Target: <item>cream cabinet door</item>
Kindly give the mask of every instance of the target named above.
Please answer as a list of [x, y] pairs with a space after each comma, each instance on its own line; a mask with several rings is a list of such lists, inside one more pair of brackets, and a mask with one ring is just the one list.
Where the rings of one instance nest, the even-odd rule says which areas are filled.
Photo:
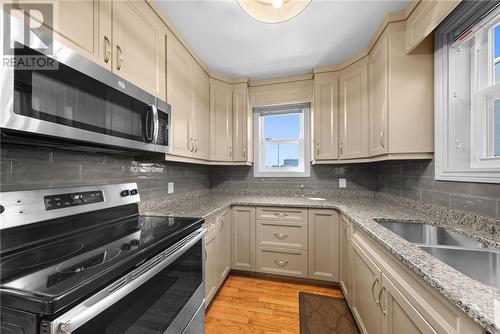
[[256, 249], [255, 234], [256, 229], [255, 226], [255, 207], [235, 206], [231, 210], [231, 268], [240, 270], [251, 271], [255, 271], [255, 253]]
[[230, 256], [231, 252], [230, 245], [230, 216], [229, 211], [224, 211], [218, 219], [217, 226], [217, 276], [218, 286], [220, 286], [223, 282], [230, 270], [230, 263], [231, 259]]
[[205, 301], [205, 307], [208, 307], [218, 288], [218, 279], [216, 271], [217, 257], [217, 231], [213, 231], [205, 236]]
[[370, 156], [374, 156], [384, 154], [388, 152], [387, 144], [388, 106], [388, 53], [389, 44], [388, 31], [386, 30], [380, 37], [368, 56], [368, 76], [369, 98], [369, 133], [370, 137], [369, 144], [370, 145], [369, 152]]
[[77, 52], [85, 57], [102, 66], [111, 69], [112, 62], [111, 21], [111, 1], [87, 0], [57, 0], [53, 2], [54, 20], [54, 38]]
[[349, 219], [345, 215], [340, 215], [340, 232], [339, 230], [340, 248], [339, 260], [340, 264], [340, 283], [346, 300], [351, 304], [351, 294], [352, 290], [351, 275], [352, 249], [351, 242], [350, 243], [351, 232]]
[[410, 334], [438, 334], [432, 327], [413, 306], [405, 297], [386, 276], [382, 273], [382, 290], [380, 303], [380, 307], [383, 313], [382, 328], [382, 334], [397, 334], [401, 333]]
[[314, 153], [313, 155], [315, 160], [330, 160], [339, 158], [338, 153], [338, 74], [321, 74], [315, 75], [314, 86], [314, 103], [313, 107], [314, 137]]
[[172, 154], [181, 156], [192, 157], [194, 149], [194, 146], [191, 129], [191, 124], [193, 116], [192, 94], [192, 89], [191, 85], [192, 79], [192, 65], [191, 56], [180, 42], [171, 34], [167, 34], [167, 101], [170, 103], [172, 112], [171, 115], [172, 120], [171, 133], [172, 142], [170, 146]]
[[316, 209], [309, 209], [308, 230], [309, 239], [308, 245], [309, 249], [308, 262], [308, 274], [309, 278], [338, 282], [339, 278], [339, 216], [338, 212], [334, 210]]
[[144, 1], [112, 1], [112, 22], [113, 66], [113, 72], [156, 96], [165, 99], [165, 51], [164, 41], [165, 29], [163, 23], [151, 7]]
[[207, 73], [196, 62], [193, 66], [193, 107], [194, 109], [193, 114], [194, 120], [191, 127], [193, 132], [193, 139], [194, 150], [193, 148], [194, 157], [201, 159], [208, 160], [210, 157], [210, 129], [209, 125], [210, 121], [209, 106], [209, 79]]
[[382, 329], [382, 313], [379, 307], [379, 302], [378, 297], [381, 287], [381, 271], [371, 259], [361, 248], [356, 241], [352, 240], [353, 249], [352, 264], [353, 268], [352, 273], [353, 286], [352, 291], [352, 309], [360, 329], [363, 334], [380, 334]]
[[232, 102], [233, 110], [233, 161], [248, 161], [248, 116], [249, 118], [248, 109], [248, 88], [246, 83], [233, 85], [233, 98]]
[[339, 80], [340, 86], [339, 129], [339, 153], [340, 159], [364, 158], [368, 156], [368, 111], [367, 72], [367, 60], [365, 58], [342, 70]]
[[211, 160], [220, 161], [232, 161], [233, 152], [232, 141], [232, 129], [233, 125], [232, 118], [232, 90], [230, 85], [214, 79], [210, 79], [210, 126], [211, 148], [210, 147]]

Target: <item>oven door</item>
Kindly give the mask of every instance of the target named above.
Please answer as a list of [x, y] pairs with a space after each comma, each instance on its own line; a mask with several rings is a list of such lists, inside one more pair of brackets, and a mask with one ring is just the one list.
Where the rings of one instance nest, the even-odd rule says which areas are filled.
[[[198, 322], [201, 317], [200, 310], [204, 311], [203, 256], [203, 236], [205, 232], [205, 228], [201, 228], [180, 242], [176, 244], [130, 273], [51, 322], [42, 322], [41, 333], [48, 329], [52, 334], [61, 333], [86, 334], [130, 334], [135, 333], [148, 334], [171, 333], [180, 334], [194, 322]], [[163, 260], [157, 260], [159, 255]]]

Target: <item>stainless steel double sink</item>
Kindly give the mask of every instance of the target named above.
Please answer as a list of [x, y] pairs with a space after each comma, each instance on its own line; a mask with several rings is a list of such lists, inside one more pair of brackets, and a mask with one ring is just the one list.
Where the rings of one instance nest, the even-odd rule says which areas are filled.
[[460, 234], [439, 226], [424, 223], [401, 220], [383, 219], [375, 219], [376, 222], [410, 242], [416, 244], [419, 248], [464, 274], [480, 282], [500, 289], [500, 250], [481, 242], [464, 236]]

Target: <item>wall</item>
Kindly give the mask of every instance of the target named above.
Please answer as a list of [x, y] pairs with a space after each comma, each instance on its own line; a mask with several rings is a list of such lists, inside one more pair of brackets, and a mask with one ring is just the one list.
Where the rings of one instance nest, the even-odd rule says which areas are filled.
[[438, 205], [454, 209], [459, 209], [493, 217], [500, 218], [500, 184], [492, 184], [461, 182], [456, 182], [434, 181], [434, 162], [429, 160], [406, 160], [404, 161], [391, 161], [381, 162], [377, 164], [378, 185], [377, 190], [381, 192]]
[[48, 188], [81, 185], [88, 185], [110, 183], [137, 182], [139, 187], [142, 201], [150, 199], [167, 196], [167, 182], [174, 182], [175, 193], [181, 193], [196, 190], [209, 190], [208, 168], [200, 165], [184, 164], [169, 162], [140, 162], [129, 156], [94, 153], [90, 153], [7, 144], [2, 144], [0, 148], [0, 187], [2, 191]]
[[347, 178], [347, 190], [376, 190], [377, 184], [377, 171], [376, 166], [364, 164], [354, 164], [352, 165], [317, 165], [311, 166], [311, 176], [308, 178], [257, 178], [253, 177], [253, 168], [245, 166], [236, 166], [212, 167], [210, 179], [212, 190], [221, 191], [234, 189], [251, 191], [276, 190], [293, 190], [316, 191], [339, 190], [338, 183], [338, 178]]

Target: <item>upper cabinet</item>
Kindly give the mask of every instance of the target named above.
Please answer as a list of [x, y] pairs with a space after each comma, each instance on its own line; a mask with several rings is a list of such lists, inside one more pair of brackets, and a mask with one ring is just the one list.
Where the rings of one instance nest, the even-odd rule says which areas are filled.
[[211, 150], [210, 155], [212, 161], [228, 162], [233, 160], [233, 144], [232, 131], [233, 127], [232, 116], [233, 112], [232, 101], [232, 94], [233, 94], [231, 85], [215, 79], [210, 79], [210, 136]]
[[369, 92], [370, 156], [389, 155], [389, 158], [431, 158], [434, 146], [433, 141], [433, 47], [431, 39], [421, 43], [419, 54], [407, 55], [405, 51], [405, 22], [396, 22], [389, 24], [374, 46], [369, 56], [368, 72]]
[[250, 123], [250, 114], [248, 108], [248, 87], [247, 83], [233, 84], [232, 100], [233, 114], [233, 134], [232, 132], [233, 140], [233, 161], [238, 161], [242, 162], [249, 161], [248, 148], [248, 137], [249, 131], [248, 127]]
[[430, 35], [439, 24], [460, 2], [460, 0], [442, 0], [440, 1], [437, 0], [433, 1], [420, 1], [415, 9], [408, 18], [406, 24], [407, 26], [405, 34], [406, 35], [405, 50], [408, 53], [412, 52], [428, 35]]
[[207, 160], [210, 158], [210, 129], [209, 125], [210, 121], [209, 104], [209, 78], [205, 71], [201, 67], [198, 63], [194, 63], [193, 70], [193, 117], [192, 128], [193, 151], [193, 155], [195, 158]]
[[368, 156], [368, 112], [367, 73], [367, 62], [365, 57], [352, 65], [342, 70], [339, 80], [340, 85], [339, 116], [339, 151], [341, 159], [345, 159], [362, 158]]
[[164, 35], [165, 25], [153, 9], [144, 1], [119, 1], [79, 0], [73, 1], [53, 0], [54, 20], [53, 25], [54, 37], [62, 43], [94, 62], [108, 69], [139, 87], [158, 97], [165, 99], [165, 46]]
[[156, 96], [165, 99], [165, 53], [164, 24], [151, 7], [144, 1], [112, 1], [112, 39], [113, 71], [122, 77]]
[[315, 76], [314, 81], [314, 95], [313, 114], [314, 138], [313, 147], [315, 160], [334, 160], [338, 159], [338, 72], [332, 73], [322, 73]]

